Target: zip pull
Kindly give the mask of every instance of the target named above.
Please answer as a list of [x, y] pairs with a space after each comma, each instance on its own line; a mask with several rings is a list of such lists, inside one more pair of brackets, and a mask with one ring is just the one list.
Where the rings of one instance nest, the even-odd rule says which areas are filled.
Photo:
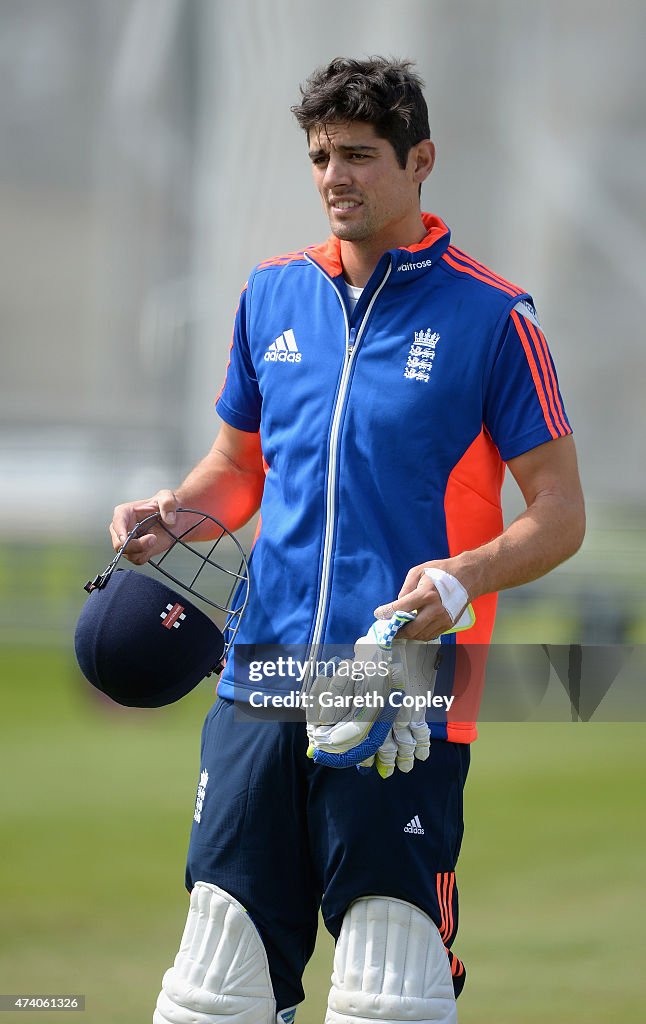
[[349, 359], [352, 355], [354, 349], [356, 337], [356, 328], [352, 327], [349, 332], [347, 347], [347, 356]]

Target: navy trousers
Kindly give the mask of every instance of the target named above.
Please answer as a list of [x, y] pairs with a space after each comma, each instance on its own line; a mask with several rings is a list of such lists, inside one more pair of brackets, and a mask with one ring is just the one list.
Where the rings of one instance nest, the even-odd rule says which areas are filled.
[[450, 949], [458, 927], [458, 892], [454, 873], [463, 834], [463, 791], [470, 760], [469, 745], [433, 741], [429, 760], [417, 763], [409, 775], [396, 771], [388, 780], [381, 779], [375, 770], [364, 776], [354, 768], [338, 770], [317, 766], [306, 757], [307, 739], [303, 721], [243, 720], [232, 702], [219, 697], [207, 715], [202, 734], [200, 781], [187, 861], [186, 882], [189, 891], [197, 880], [214, 883], [242, 902], [265, 943], [278, 1010], [299, 1003], [304, 998], [301, 977], [315, 944], [319, 906], [328, 931], [337, 938], [347, 906], [360, 896], [381, 895], [403, 899], [421, 908], [434, 920], [447, 949], [457, 995], [462, 990], [465, 967]]

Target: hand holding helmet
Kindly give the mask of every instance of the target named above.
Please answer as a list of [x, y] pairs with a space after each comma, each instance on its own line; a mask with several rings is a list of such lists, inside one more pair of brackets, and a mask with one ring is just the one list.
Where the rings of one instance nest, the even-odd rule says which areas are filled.
[[[164, 522], [157, 510], [135, 523], [106, 569], [86, 585], [89, 596], [81, 612], [75, 632], [75, 649], [80, 668], [90, 683], [119, 704], [136, 707], [158, 707], [175, 702], [195, 687], [208, 673], [221, 671], [224, 658], [236, 635], [248, 598], [249, 584], [247, 560], [238, 540], [214, 516], [194, 510], [178, 508], [175, 533]], [[127, 556], [135, 544], [134, 564], [148, 561], [155, 571], [180, 588], [181, 594], [156, 578], [135, 570], [118, 568], [119, 559]], [[167, 560], [176, 549], [187, 552], [193, 562], [189, 573]], [[220, 613], [223, 629], [184, 594], [191, 595]], [[185, 540], [202, 539], [207, 531], [214, 538], [205, 556]], [[233, 544], [233, 567], [227, 564], [217, 548], [222, 543]], [[144, 553], [138, 546], [141, 537], [156, 537]]]

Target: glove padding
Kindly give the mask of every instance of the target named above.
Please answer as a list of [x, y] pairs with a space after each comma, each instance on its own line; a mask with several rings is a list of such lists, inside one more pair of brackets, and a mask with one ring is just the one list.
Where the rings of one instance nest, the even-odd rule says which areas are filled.
[[[390, 695], [400, 688], [405, 673], [392, 670], [392, 645], [398, 629], [415, 618], [415, 612], [397, 612], [388, 621], [376, 620], [365, 635], [356, 641], [354, 661], [340, 661], [332, 677], [318, 675], [309, 691], [310, 701], [307, 726], [310, 743], [307, 754], [318, 764], [340, 768], [357, 765], [372, 758], [388, 736], [401, 708], [390, 699]], [[322, 707], [320, 701], [322, 693], [331, 694], [330, 707]]]
[[383, 779], [388, 778], [394, 773], [395, 767], [404, 773], [410, 772], [413, 768], [416, 760], [423, 761], [428, 759], [430, 752], [430, 729], [425, 721], [411, 722], [403, 726], [393, 725], [386, 738], [375, 755], [356, 766], [360, 771], [367, 773], [375, 766], [378, 773]]
[[[392, 727], [376, 754], [357, 766], [361, 772], [368, 772], [374, 764], [381, 778], [388, 778], [394, 773], [395, 767], [406, 774], [413, 769], [416, 760], [425, 761], [430, 755], [430, 730], [425, 720], [418, 717], [420, 712], [417, 708], [401, 706]], [[437, 652], [434, 645], [404, 640], [397, 640], [393, 643], [391, 674], [401, 690], [410, 696], [425, 695], [432, 690], [435, 678]]]
[[[381, 777], [389, 778], [396, 768], [406, 773], [412, 770], [416, 760], [426, 761], [430, 753], [430, 730], [425, 720], [415, 720], [416, 709], [401, 708], [390, 731], [376, 754], [357, 766], [360, 773], [369, 772], [374, 764]], [[429, 644], [408, 640], [395, 640], [393, 647], [393, 673], [397, 660], [401, 661], [404, 675], [403, 689], [411, 695], [432, 691], [435, 681], [437, 656], [430, 644], [440, 644], [439, 637]], [[453, 633], [471, 628], [476, 621], [472, 605], [468, 604], [453, 626], [441, 635]], [[435, 579], [439, 571], [427, 569], [426, 573]], [[448, 577], [447, 573], [441, 573], [442, 577]]]

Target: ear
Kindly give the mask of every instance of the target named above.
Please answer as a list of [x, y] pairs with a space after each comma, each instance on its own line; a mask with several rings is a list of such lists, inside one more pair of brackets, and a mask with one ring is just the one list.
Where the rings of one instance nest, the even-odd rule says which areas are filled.
[[430, 174], [433, 168], [435, 160], [435, 146], [431, 139], [427, 139], [420, 142], [411, 148], [410, 154], [410, 158], [412, 162], [412, 169], [415, 182], [421, 184]]

